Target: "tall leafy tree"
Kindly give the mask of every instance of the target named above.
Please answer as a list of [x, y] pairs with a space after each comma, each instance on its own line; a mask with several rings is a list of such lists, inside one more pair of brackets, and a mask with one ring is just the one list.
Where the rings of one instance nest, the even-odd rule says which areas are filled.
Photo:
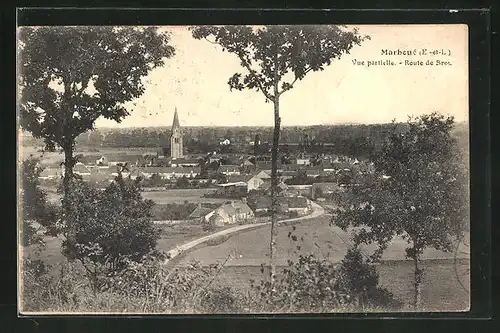
[[169, 45], [169, 36], [153, 27], [144, 28], [130, 27], [41, 27], [33, 28], [23, 27], [18, 30], [18, 63], [20, 76], [19, 81], [20, 92], [19, 101], [20, 126], [31, 133], [36, 138], [43, 138], [48, 149], [53, 149], [57, 146], [61, 147], [65, 155], [64, 164], [65, 170], [63, 182], [64, 193], [63, 202], [64, 222], [71, 213], [72, 204], [67, 200], [71, 182], [74, 177], [72, 170], [76, 162], [73, 155], [76, 138], [81, 134], [93, 129], [95, 121], [100, 117], [120, 121], [130, 113], [123, 104], [140, 96], [145, 90], [142, 80], [152, 69], [163, 64], [165, 58], [171, 57], [174, 53], [173, 47]]
[[73, 182], [73, 190], [69, 193], [73, 202], [78, 202], [69, 218], [71, 223], [74, 227], [75, 233], [74, 237], [64, 240], [62, 244], [63, 253], [69, 260], [78, 260], [86, 270], [86, 275], [95, 293], [104, 287], [105, 276], [112, 276], [123, 271], [130, 262], [140, 262], [145, 256], [150, 255], [161, 258], [162, 254], [155, 250], [160, 233], [152, 222], [154, 202], [150, 200], [144, 200], [141, 196], [140, 177], [134, 180], [122, 177], [122, 172], [128, 171], [128, 167], [119, 165], [118, 170], [118, 175], [114, 181], [106, 187], [103, 191], [83, 181], [77, 180]]
[[25, 246], [42, 243], [42, 239], [38, 231], [40, 226], [45, 227], [49, 234], [54, 230], [54, 224], [56, 220], [56, 211], [55, 207], [47, 202], [47, 194], [40, 186], [39, 178], [44, 168], [39, 164], [39, 160], [30, 156], [21, 163], [21, 181], [20, 196], [21, 210], [20, 214], [21, 226], [21, 243]]
[[420, 304], [420, 291], [423, 274], [421, 263], [423, 251], [428, 247], [447, 252], [452, 251], [452, 243], [455, 236], [460, 233], [468, 217], [468, 182], [467, 173], [463, 166], [461, 154], [455, 139], [450, 133], [454, 125], [453, 117], [446, 118], [436, 113], [409, 120], [406, 133], [395, 132], [384, 145], [374, 161], [376, 173], [363, 175], [362, 179], [356, 179], [356, 186], [352, 186], [348, 197], [331, 221], [346, 230], [350, 225], [358, 229], [353, 238], [355, 245], [374, 243], [379, 245], [371, 258], [378, 261], [393, 237], [400, 236], [407, 240], [406, 257], [414, 261], [414, 292], [413, 305], [417, 308]]
[[274, 127], [272, 153], [272, 217], [270, 247], [270, 274], [272, 283], [275, 277], [275, 239], [278, 205], [276, 195], [278, 181], [277, 176], [277, 161], [281, 119], [279, 114], [280, 108], [280, 97], [286, 92], [292, 89], [297, 82], [301, 80], [310, 72], [322, 70], [334, 60], [349, 52], [353, 46], [362, 42], [364, 37], [359, 35], [357, 30], [350, 31], [344, 27], [328, 25], [318, 26], [296, 25], [298, 26], [265, 26], [261, 27], [243, 26], [200, 26], [192, 28], [192, 34], [195, 39], [204, 39], [221, 46], [223, 51], [229, 52], [237, 56], [245, 73], [236, 73], [229, 79], [228, 83], [231, 90], [255, 89], [263, 95], [266, 102], [272, 102], [274, 106]]

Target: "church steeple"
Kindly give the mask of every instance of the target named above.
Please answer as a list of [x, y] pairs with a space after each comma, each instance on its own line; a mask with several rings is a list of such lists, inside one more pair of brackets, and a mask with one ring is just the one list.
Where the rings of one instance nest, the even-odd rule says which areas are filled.
[[175, 109], [173, 121], [172, 130], [174, 130], [176, 128], [180, 128], [180, 124], [179, 122], [177, 109], [175, 106]]
[[171, 143], [171, 158], [175, 159], [178, 158], [183, 158], [184, 154], [183, 153], [183, 139], [180, 126], [177, 108], [175, 108], [174, 117], [172, 126]]

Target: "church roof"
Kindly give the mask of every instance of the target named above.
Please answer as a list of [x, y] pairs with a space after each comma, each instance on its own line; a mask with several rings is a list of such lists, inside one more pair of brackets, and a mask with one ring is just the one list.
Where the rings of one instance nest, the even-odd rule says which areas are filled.
[[175, 109], [173, 121], [172, 129], [177, 128], [181, 127], [180, 126], [178, 115], [177, 109]]

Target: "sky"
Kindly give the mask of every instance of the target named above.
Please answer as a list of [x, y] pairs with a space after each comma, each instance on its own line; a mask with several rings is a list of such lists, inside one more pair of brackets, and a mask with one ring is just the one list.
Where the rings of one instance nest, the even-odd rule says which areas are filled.
[[[350, 123], [387, 123], [393, 120], [406, 121], [409, 116], [417, 116], [435, 111], [454, 116], [457, 121], [468, 121], [468, 31], [466, 25], [357, 25], [361, 35], [369, 35], [370, 39], [353, 48], [350, 53], [335, 61], [323, 71], [311, 72], [291, 90], [283, 94], [280, 100], [280, 114], [283, 126], [306, 125], [330, 125]], [[177, 109], [181, 126], [273, 126], [273, 105], [265, 102], [264, 95], [254, 90], [230, 91], [227, 81], [235, 72], [243, 72], [237, 57], [204, 40], [195, 40], [186, 27], [161, 27], [171, 33], [171, 43], [176, 49], [174, 57], [165, 60], [164, 66], [154, 69], [144, 80], [146, 90], [141, 97], [126, 104], [131, 114], [119, 124], [105, 119], [98, 119], [95, 127], [132, 127], [171, 126], [175, 109]], [[421, 50], [444, 50], [447, 55], [406, 56], [382, 55], [382, 49]], [[415, 61], [438, 60], [451, 62], [450, 66], [404, 66], [404, 59]], [[365, 66], [352, 64], [354, 59], [362, 61], [394, 60], [397, 66]]]

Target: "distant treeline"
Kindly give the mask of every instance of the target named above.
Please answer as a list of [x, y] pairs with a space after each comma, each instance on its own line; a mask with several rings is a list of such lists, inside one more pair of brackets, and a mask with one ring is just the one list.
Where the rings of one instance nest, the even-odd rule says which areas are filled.
[[[356, 152], [364, 154], [368, 151], [375, 149], [388, 138], [391, 133], [405, 131], [408, 126], [404, 123], [396, 124], [344, 125], [295, 126], [282, 128], [280, 142], [283, 146], [289, 144], [291, 148], [300, 144], [301, 148], [309, 146], [316, 147], [315, 152], [320, 151], [351, 155]], [[183, 127], [184, 145], [188, 153], [204, 153], [219, 148], [219, 141], [228, 138], [234, 148], [238, 147], [236, 151], [241, 152], [240, 147], [254, 141], [257, 135], [263, 146], [271, 147], [273, 127]], [[77, 137], [77, 146], [93, 148], [132, 148], [136, 147], [155, 148], [170, 146], [170, 128], [152, 127], [148, 128], [97, 129]], [[461, 146], [466, 146], [468, 142], [468, 130], [465, 123], [458, 123], [455, 132]], [[23, 145], [40, 145], [43, 143], [29, 136], [23, 136]], [[225, 147], [225, 149], [230, 151], [232, 147]], [[251, 147], [247, 152], [254, 152]]]

